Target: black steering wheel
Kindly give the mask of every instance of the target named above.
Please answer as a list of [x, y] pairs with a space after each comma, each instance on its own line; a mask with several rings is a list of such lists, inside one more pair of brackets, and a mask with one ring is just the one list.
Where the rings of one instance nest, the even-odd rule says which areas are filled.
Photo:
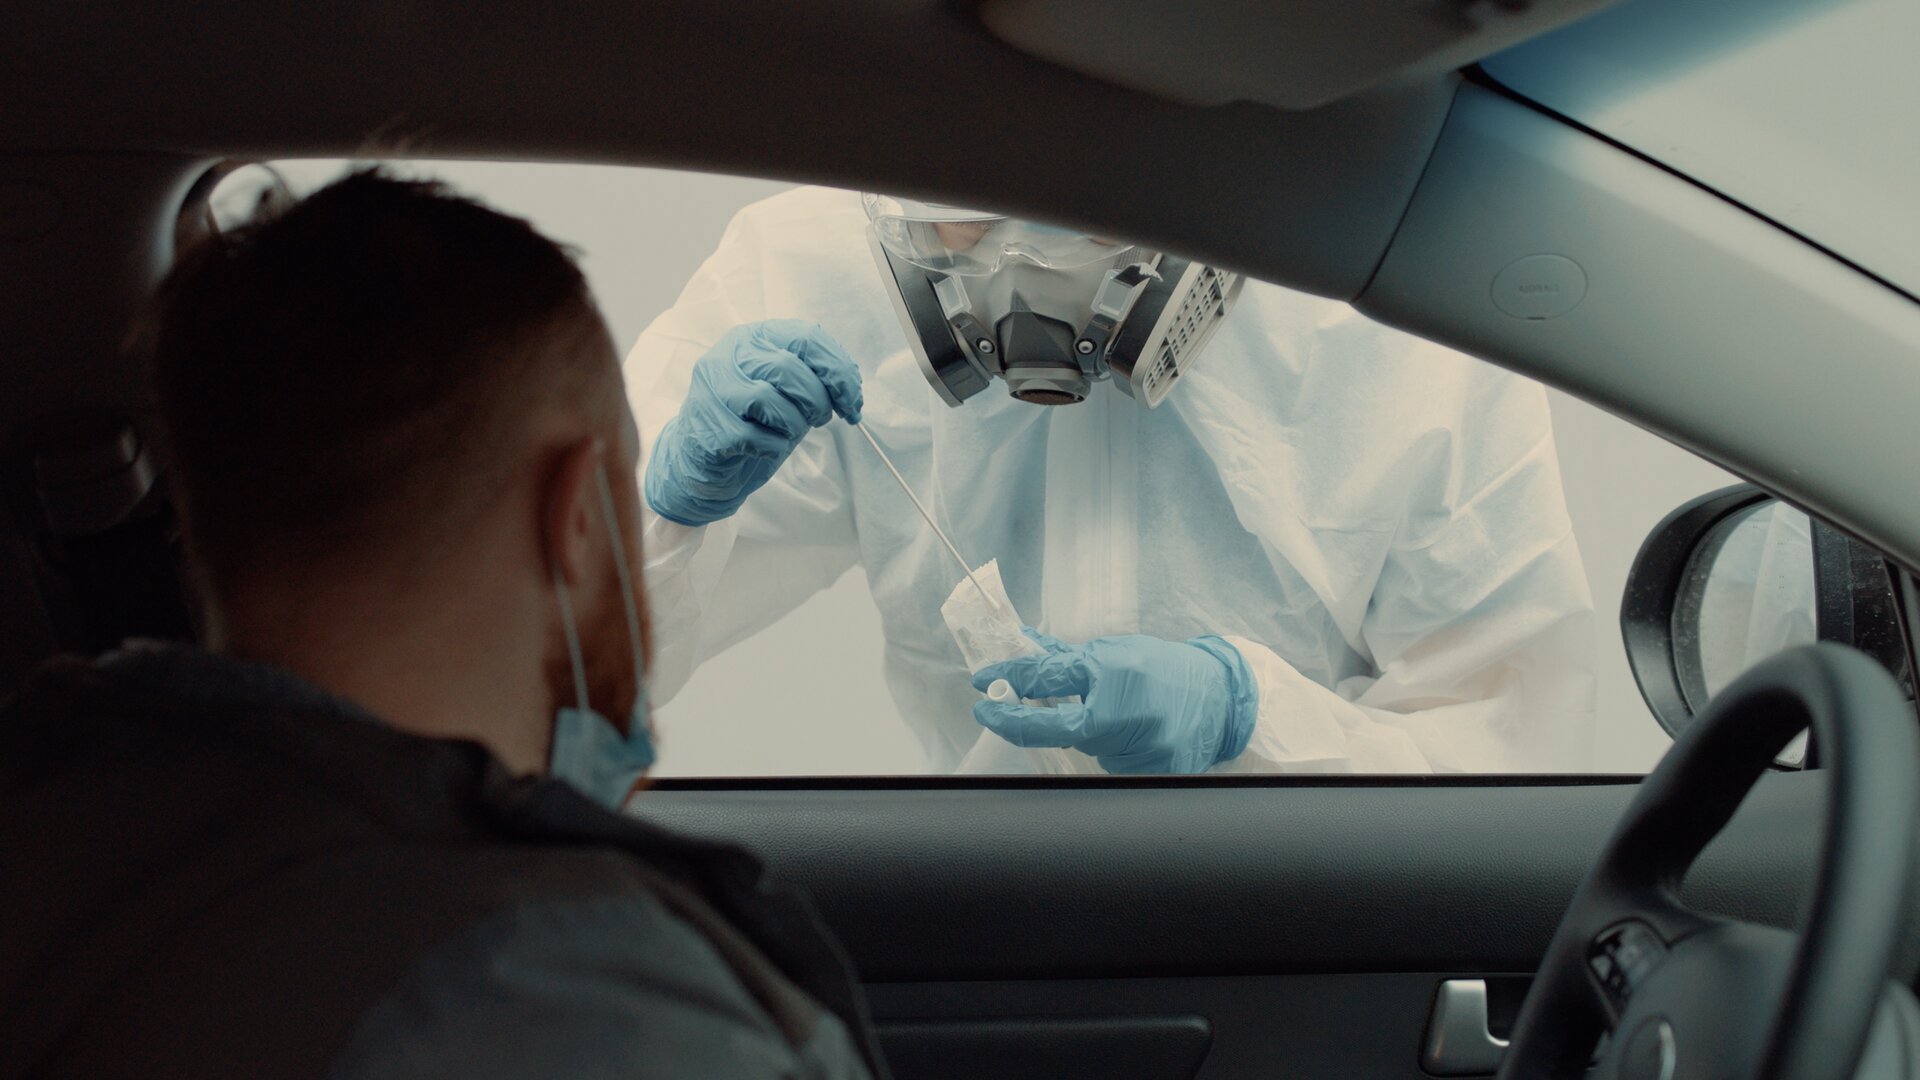
[[[1920, 739], [1913, 708], [1884, 669], [1863, 655], [1837, 645], [1817, 645], [1786, 652], [1755, 667], [1719, 694], [1646, 780], [1569, 905], [1517, 1020], [1499, 1080], [1542, 1080], [1583, 1076], [1602, 1032], [1610, 1035], [1598, 1076], [1607, 1080], [1849, 1080], [1873, 1031], [1876, 1061], [1920, 1037], [1920, 1012], [1908, 990], [1888, 982], [1894, 958], [1910, 948], [1917, 914], [1908, 907], [1920, 818]], [[1797, 932], [1695, 913], [1677, 899], [1681, 877], [1790, 740], [1810, 726], [1827, 777], [1824, 831], [1811, 891]]]

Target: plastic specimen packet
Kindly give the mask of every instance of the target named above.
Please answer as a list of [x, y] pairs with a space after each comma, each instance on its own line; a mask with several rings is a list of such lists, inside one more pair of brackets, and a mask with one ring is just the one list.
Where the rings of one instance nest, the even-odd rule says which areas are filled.
[[969, 671], [977, 671], [990, 664], [1045, 651], [1024, 633], [1021, 621], [1006, 594], [996, 559], [975, 570], [972, 579], [963, 577], [939, 609], [961, 652]]
[[[971, 673], [996, 662], [1045, 651], [1023, 631], [1022, 623], [1004, 589], [996, 559], [975, 570], [972, 580], [962, 577], [939, 610]], [[1085, 755], [1068, 749], [1016, 747], [984, 728], [977, 742], [955, 770], [959, 774], [1101, 773], [1098, 765]], [[1011, 699], [1011, 688], [998, 681], [989, 695], [996, 700]], [[983, 591], [998, 605], [990, 604]]]

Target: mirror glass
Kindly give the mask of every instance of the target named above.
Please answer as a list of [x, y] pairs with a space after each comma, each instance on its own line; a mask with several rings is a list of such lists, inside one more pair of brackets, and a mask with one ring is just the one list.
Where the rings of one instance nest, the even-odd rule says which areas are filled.
[[290, 206], [296, 197], [278, 168], [266, 163], [248, 163], [239, 166], [222, 178], [208, 199], [208, 208], [216, 232], [225, 233], [251, 220], [264, 211], [270, 212]]
[[[1713, 696], [1752, 666], [1778, 652], [1817, 641], [1817, 607], [1811, 522], [1805, 513], [1771, 500], [1729, 518], [1697, 549], [1688, 566], [1673, 614], [1674, 657], [1681, 688], [1696, 715]], [[1804, 735], [1782, 754], [1782, 763], [1797, 764], [1804, 757]]]

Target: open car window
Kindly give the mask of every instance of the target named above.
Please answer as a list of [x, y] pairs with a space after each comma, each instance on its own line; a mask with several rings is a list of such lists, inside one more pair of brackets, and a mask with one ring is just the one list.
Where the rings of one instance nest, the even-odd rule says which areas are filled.
[[[1632, 773], [1647, 770], [1669, 743], [1635, 688], [1616, 625], [1627, 572], [1647, 531], [1676, 505], [1731, 480], [1715, 466], [1573, 398], [1370, 322], [1343, 305], [1252, 281], [1157, 406], [1097, 379], [1075, 405], [1016, 401], [1003, 377], [952, 406], [910, 344], [912, 321], [888, 280], [872, 202], [858, 193], [659, 170], [527, 163], [408, 162], [401, 171], [437, 177], [575, 246], [617, 343], [650, 457], [693, 392], [695, 368], [736, 325], [784, 318], [819, 324], [860, 368], [869, 431], [974, 570], [991, 569], [1038, 651], [1064, 651], [1061, 679], [1136, 680], [1147, 688], [1105, 702], [1105, 753], [1015, 747], [980, 727], [966, 657], [942, 605], [972, 598], [966, 579], [868, 441], [839, 420], [806, 435], [783, 464], [728, 515], [695, 527], [659, 518], [647, 525], [647, 584], [657, 642], [651, 678], [662, 777], [731, 777], [1039, 773], [1100, 774], [1133, 750], [1110, 723], [1186, 700], [1167, 682], [1231, 672], [1219, 701], [1253, 710], [1242, 752], [1212, 773]], [[1042, 277], [968, 278], [976, 310], [993, 312], [997, 341], [1015, 343], [1007, 314], [1047, 310]], [[215, 214], [231, 225], [255, 211], [265, 174], [242, 169], [214, 193]], [[295, 196], [349, 168], [343, 161], [288, 161], [272, 167]], [[976, 220], [964, 243], [994, 234], [1045, 252], [1075, 250], [1040, 231], [989, 231]], [[1015, 705], [1094, 710], [1097, 704], [1064, 683]]]

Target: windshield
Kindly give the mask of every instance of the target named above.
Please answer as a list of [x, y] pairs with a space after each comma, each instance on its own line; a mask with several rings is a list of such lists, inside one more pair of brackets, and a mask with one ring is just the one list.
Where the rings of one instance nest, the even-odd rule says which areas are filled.
[[1911, 202], [1920, 174], [1920, 69], [1912, 57], [1920, 41], [1920, 4], [1910, 0], [1636, 0], [1490, 59], [1483, 67], [1503, 84], [1772, 218], [1908, 292], [1920, 292], [1920, 216]]

